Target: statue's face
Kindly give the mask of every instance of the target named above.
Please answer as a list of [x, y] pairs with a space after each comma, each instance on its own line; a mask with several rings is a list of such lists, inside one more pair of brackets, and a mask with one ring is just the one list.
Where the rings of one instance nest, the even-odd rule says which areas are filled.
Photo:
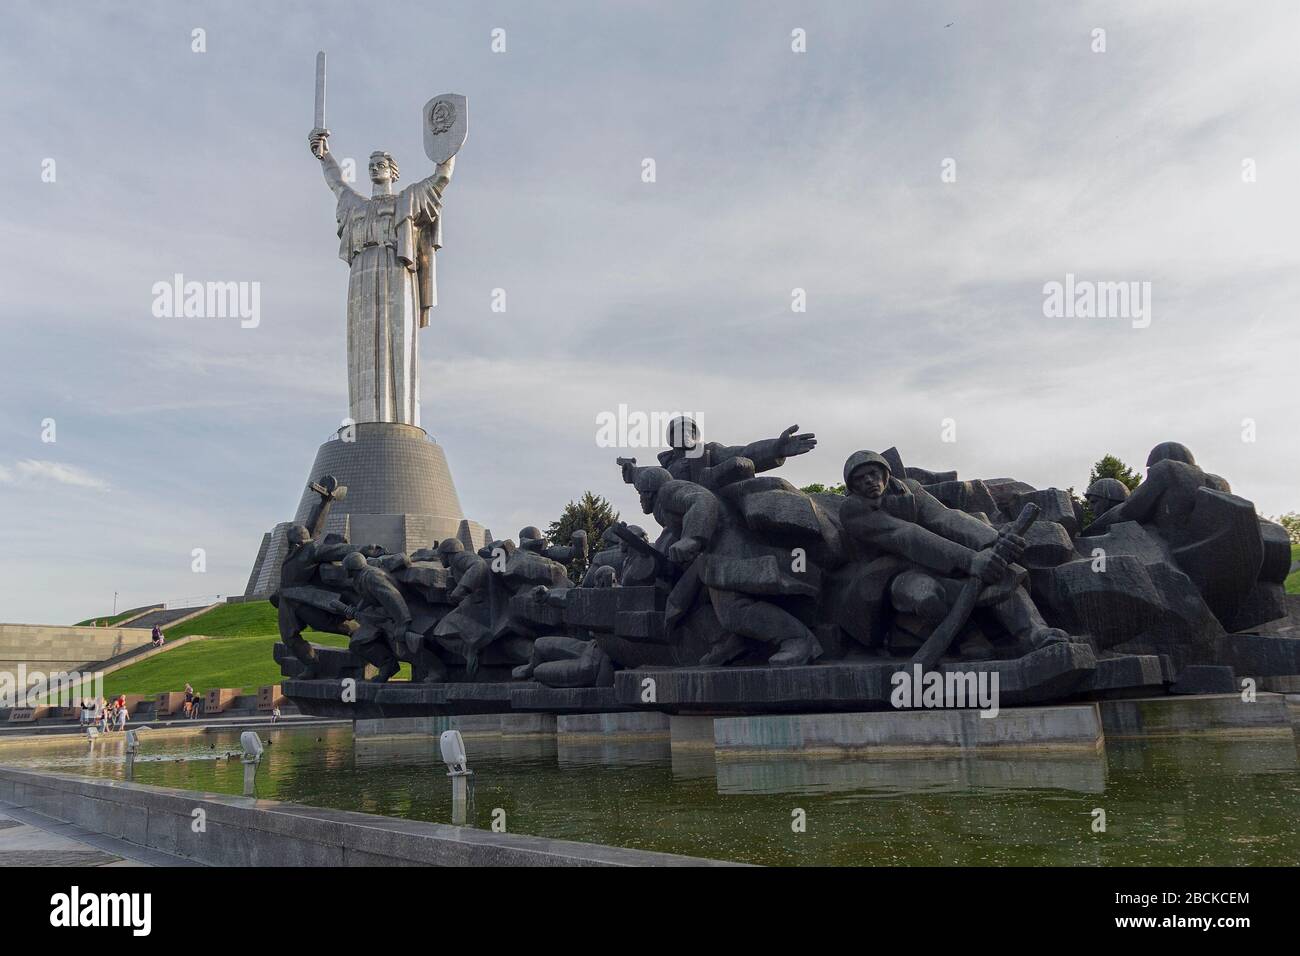
[[654, 507], [657, 495], [656, 491], [646, 491], [640, 493], [639, 497], [642, 509], [644, 514], [650, 515], [654, 513]]
[[1114, 506], [1116, 503], [1106, 498], [1095, 495], [1085, 496], [1087, 504], [1095, 517], [1100, 517]]
[[883, 495], [887, 482], [886, 471], [877, 464], [871, 463], [862, 466], [855, 470], [850, 477], [850, 491], [857, 495], [872, 499], [878, 499]]
[[698, 445], [699, 439], [698, 428], [694, 421], [688, 418], [682, 418], [670, 423], [669, 436], [669, 443], [670, 447], [681, 450], [692, 450]]
[[372, 182], [376, 184], [390, 183], [393, 181], [391, 168], [383, 157], [371, 157], [369, 164], [369, 175]]

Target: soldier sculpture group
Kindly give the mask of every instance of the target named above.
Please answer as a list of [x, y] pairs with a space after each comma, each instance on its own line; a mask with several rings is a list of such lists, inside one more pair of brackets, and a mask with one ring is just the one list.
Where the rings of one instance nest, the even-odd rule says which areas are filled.
[[347, 635], [351, 651], [376, 668], [375, 681], [388, 681], [409, 661], [414, 681], [533, 680], [552, 687], [608, 686], [619, 668], [653, 666], [786, 666], [874, 658], [986, 660], [1019, 656], [1065, 642], [1088, 643], [1097, 654], [1166, 653], [1179, 665], [1212, 662], [1216, 638], [1286, 616], [1282, 583], [1291, 564], [1287, 533], [1232, 493], [1223, 478], [1201, 471], [1185, 446], [1165, 442], [1152, 450], [1146, 479], [1132, 492], [1115, 478], [1098, 481], [1085, 492], [1091, 521], [1068, 493], [1008, 479], [960, 481], [955, 474], [905, 467], [897, 450], [856, 452], [843, 464], [844, 493], [806, 493], [770, 473], [792, 456], [811, 452], [817, 440], [793, 426], [777, 437], [738, 447], [703, 441], [692, 419], [672, 422], [656, 465], [618, 458], [622, 476], [663, 530], [653, 542], [642, 529], [619, 522], [605, 531], [593, 553], [583, 531], [564, 544], [550, 544], [536, 526], [476, 549], [455, 537], [405, 555], [322, 533], [330, 506], [347, 492], [326, 475], [312, 485], [321, 498], [307, 525], [293, 526], [276, 596], [282, 640], [302, 664], [299, 679], [316, 677], [317, 656], [303, 629]]

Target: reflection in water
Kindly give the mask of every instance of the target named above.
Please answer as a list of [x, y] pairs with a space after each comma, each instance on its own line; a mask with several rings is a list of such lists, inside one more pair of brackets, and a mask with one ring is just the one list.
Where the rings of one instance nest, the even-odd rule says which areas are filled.
[[907, 758], [893, 756], [881, 759], [846, 758], [841, 760], [801, 759], [725, 758], [717, 761], [716, 772], [719, 793], [772, 793], [811, 794], [868, 790], [889, 794], [905, 794], [1007, 789], [1069, 790], [1084, 793], [1103, 793], [1106, 780], [1106, 765], [1104, 751], [1084, 756], [1048, 757], [939, 756]]
[[[512, 832], [767, 864], [991, 865], [996, 864], [1230, 865], [1295, 863], [1300, 856], [1300, 777], [1294, 740], [1196, 737], [1111, 742], [1104, 754], [1073, 756], [799, 759], [715, 759], [709, 750], [672, 749], [666, 739], [567, 742], [550, 736], [506, 738], [485, 736], [466, 740], [476, 788], [470, 823], [485, 828], [500, 807]], [[438, 822], [451, 820], [451, 789], [434, 737], [353, 739], [350, 728], [340, 727], [264, 729], [268, 745], [256, 782], [259, 797]], [[239, 794], [242, 787], [238, 732], [147, 733], [134, 768], [135, 781], [162, 786]], [[0, 764], [121, 778], [126, 753], [122, 737], [110, 737], [90, 746], [82, 737], [0, 742]], [[807, 811], [807, 832], [791, 832], [791, 812], [797, 807]], [[1092, 833], [1092, 809], [1106, 808], [1107, 833]]]

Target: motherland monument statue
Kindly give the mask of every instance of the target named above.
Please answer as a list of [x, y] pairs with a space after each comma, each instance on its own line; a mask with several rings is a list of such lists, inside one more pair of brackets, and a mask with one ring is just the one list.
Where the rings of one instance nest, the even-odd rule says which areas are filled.
[[436, 301], [436, 252], [441, 248], [442, 196], [454, 172], [455, 158], [467, 135], [467, 99], [457, 94], [436, 95], [423, 109], [426, 154], [435, 165], [434, 173], [398, 191], [399, 166], [389, 151], [377, 150], [370, 155], [368, 169], [373, 191], [368, 199], [348, 184], [329, 147], [330, 132], [325, 126], [325, 58], [322, 52], [317, 61], [315, 126], [308, 137], [309, 148], [320, 162], [325, 181], [335, 196], [340, 258], [350, 265], [347, 305], [347, 351], [350, 419], [357, 422], [384, 421], [420, 425], [418, 330], [427, 326]]
[[400, 553], [429, 547], [452, 536], [472, 550], [485, 544], [483, 527], [465, 517], [442, 448], [421, 428], [420, 401], [419, 331], [427, 327], [437, 302], [436, 257], [442, 245], [443, 196], [454, 172], [456, 155], [466, 140], [468, 126], [467, 97], [452, 93], [433, 96], [421, 109], [424, 149], [433, 166], [431, 174], [399, 190], [399, 163], [385, 150], [372, 152], [367, 163], [372, 192], [367, 198], [351, 186], [330, 149], [330, 130], [325, 126], [326, 55], [317, 54], [314, 123], [307, 143], [336, 199], [338, 254], [349, 266], [349, 282], [344, 306], [348, 393], [347, 415], [334, 437], [321, 446], [304, 486], [296, 515], [264, 535], [244, 596], [265, 597], [276, 591], [290, 527], [306, 524], [317, 498], [310, 485], [326, 474], [350, 488], [348, 499], [336, 503], [324, 531]]

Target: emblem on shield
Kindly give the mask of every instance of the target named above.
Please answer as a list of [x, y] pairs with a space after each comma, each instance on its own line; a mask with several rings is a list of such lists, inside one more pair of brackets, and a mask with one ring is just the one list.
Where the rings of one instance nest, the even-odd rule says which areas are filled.
[[424, 145], [427, 156], [435, 163], [444, 163], [458, 152], [465, 141], [468, 129], [467, 98], [459, 94], [445, 94], [434, 97], [425, 104], [422, 111]]

